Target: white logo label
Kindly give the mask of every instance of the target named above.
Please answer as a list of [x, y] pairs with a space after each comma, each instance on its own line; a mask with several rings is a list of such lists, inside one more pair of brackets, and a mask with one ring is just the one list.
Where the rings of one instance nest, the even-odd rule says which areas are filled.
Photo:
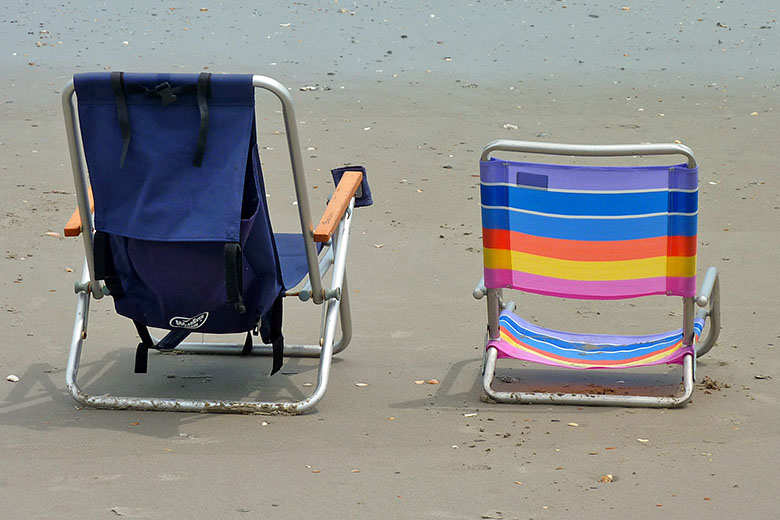
[[175, 317], [170, 320], [169, 323], [170, 326], [176, 328], [193, 329], [197, 329], [201, 327], [206, 321], [208, 317], [209, 312], [205, 312], [190, 318], [186, 317]]

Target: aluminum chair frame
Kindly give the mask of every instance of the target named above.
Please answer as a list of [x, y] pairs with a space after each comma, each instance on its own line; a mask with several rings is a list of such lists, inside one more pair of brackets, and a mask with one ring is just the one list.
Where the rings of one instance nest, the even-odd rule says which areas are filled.
[[[308, 198], [298, 131], [291, 96], [287, 88], [274, 79], [259, 75], [253, 75], [254, 88], [270, 91], [281, 102], [301, 228], [303, 235], [309, 275], [303, 280], [301, 290], [288, 290], [285, 296], [297, 296], [304, 301], [311, 299], [315, 304], [323, 305], [319, 344], [285, 345], [284, 355], [288, 357], [319, 357], [317, 384], [309, 396], [299, 401], [265, 401], [221, 400], [145, 397], [123, 397], [107, 395], [90, 395], [82, 390], [77, 382], [82, 346], [87, 334], [90, 298], [100, 299], [108, 292], [102, 282], [95, 282], [95, 272], [93, 263], [94, 217], [90, 207], [88, 178], [75, 102], [75, 89], [73, 80], [69, 81], [62, 93], [62, 102], [79, 214], [81, 221], [85, 260], [80, 280], [75, 286], [77, 305], [66, 371], [66, 385], [71, 396], [83, 405], [95, 408], [168, 411], [262, 414], [276, 413], [299, 414], [311, 410], [322, 398], [327, 388], [332, 357], [347, 348], [352, 338], [352, 326], [346, 270], [346, 259], [354, 202], [353, 197], [330, 240], [319, 254], [314, 241], [314, 231]], [[222, 354], [241, 354], [243, 342], [239, 343], [208, 343], [184, 342], [176, 349], [184, 352]], [[268, 356], [272, 354], [272, 345], [255, 345], [251, 354]], [[324, 287], [324, 280], [331, 268], [330, 286]], [[336, 323], [340, 324], [340, 337], [336, 339]]]
[[[486, 296], [488, 321], [482, 365], [482, 382], [486, 395], [495, 401], [505, 403], [584, 405], [668, 408], [681, 407], [689, 402], [693, 394], [695, 379], [695, 359], [689, 354], [683, 358], [683, 392], [677, 396], [609, 395], [556, 392], [525, 392], [497, 391], [492, 388], [498, 354], [496, 347], [487, 347], [489, 340], [499, 338], [499, 316], [503, 310], [514, 310], [516, 304], [511, 301], [503, 301], [502, 289], [487, 289], [482, 278], [473, 292], [474, 298], [481, 299]], [[609, 157], [665, 155], [682, 155], [686, 157], [688, 167], [692, 168], [698, 165], [691, 149], [681, 144], [595, 145], [580, 145], [507, 140], [497, 140], [490, 143], [482, 150], [481, 161], [489, 160], [491, 153], [498, 151], [582, 157]], [[694, 344], [694, 319], [710, 319], [710, 326], [706, 336], [695, 345], [696, 358], [706, 354], [716, 342], [721, 328], [720, 311], [719, 276], [716, 268], [710, 267], [706, 273], [697, 297], [683, 297], [683, 340], [686, 345]], [[700, 306], [699, 310], [695, 312], [695, 305]]]

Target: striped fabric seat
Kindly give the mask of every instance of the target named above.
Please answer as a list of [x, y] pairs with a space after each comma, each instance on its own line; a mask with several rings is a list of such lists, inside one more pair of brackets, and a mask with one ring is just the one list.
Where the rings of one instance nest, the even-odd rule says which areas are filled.
[[[693, 345], [684, 346], [682, 329], [660, 334], [637, 336], [626, 336], [583, 334], [576, 334], [548, 329], [526, 322], [512, 312], [504, 311], [499, 318], [500, 338], [488, 342], [488, 347], [495, 347], [498, 351], [498, 358], [513, 358], [542, 364], [579, 369], [627, 368], [660, 364], [682, 364], [683, 357], [687, 354], [694, 354]], [[694, 322], [694, 333], [697, 341], [705, 324], [701, 318]]]
[[485, 284], [486, 288], [512, 288], [534, 293], [571, 298], [598, 299], [617, 299], [659, 294], [689, 297], [695, 294], [698, 200], [698, 170], [687, 166], [589, 167], [504, 161], [492, 158], [480, 164]]

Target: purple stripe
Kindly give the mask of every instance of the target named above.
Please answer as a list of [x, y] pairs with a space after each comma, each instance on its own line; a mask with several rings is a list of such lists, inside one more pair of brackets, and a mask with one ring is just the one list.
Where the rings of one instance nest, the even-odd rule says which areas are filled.
[[698, 185], [698, 169], [688, 169], [685, 165], [665, 166], [608, 167], [562, 165], [531, 163], [507, 161], [491, 158], [490, 161], [480, 161], [480, 182], [517, 184], [518, 174], [522, 177], [529, 175], [547, 177], [547, 188], [552, 189], [603, 190], [668, 189], [696, 189]]
[[698, 167], [694, 168], [689, 168], [684, 164], [669, 168], [669, 188], [693, 190], [698, 188]]
[[534, 293], [568, 298], [602, 300], [628, 298], [659, 294], [686, 296], [693, 296], [695, 292], [695, 277], [687, 278], [677, 278], [657, 277], [627, 280], [593, 281], [567, 280], [537, 275], [504, 269], [485, 269], [485, 287], [490, 288], [512, 288]]

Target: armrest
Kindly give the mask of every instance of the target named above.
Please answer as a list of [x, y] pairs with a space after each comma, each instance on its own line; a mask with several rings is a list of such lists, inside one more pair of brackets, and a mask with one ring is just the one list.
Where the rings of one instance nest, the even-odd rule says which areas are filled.
[[347, 171], [343, 175], [314, 232], [314, 238], [315, 242], [327, 242], [330, 238], [347, 209], [351, 200], [355, 195], [362, 182], [363, 176], [362, 172], [358, 171]]
[[[82, 225], [78, 207], [77, 207], [64, 227], [64, 235], [67, 237], [72, 237], [80, 235], [82, 230]], [[94, 199], [92, 190], [90, 186], [88, 193], [90, 212], [94, 212]]]

